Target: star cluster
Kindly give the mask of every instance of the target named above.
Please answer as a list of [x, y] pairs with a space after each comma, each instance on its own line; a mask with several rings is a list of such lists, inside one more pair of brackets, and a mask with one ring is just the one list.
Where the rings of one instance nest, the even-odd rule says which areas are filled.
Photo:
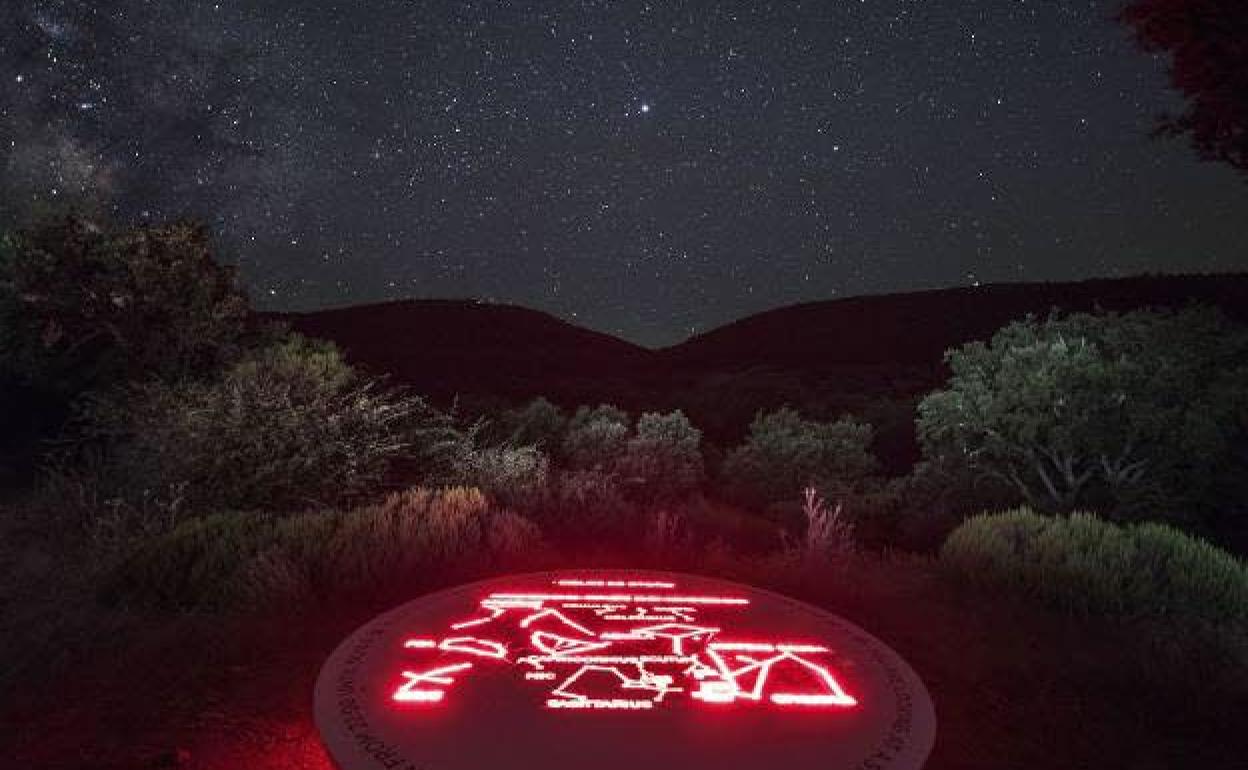
[[1137, 52], [1114, 19], [1115, 3], [1065, 0], [854, 0], [850, 2], [624, 2], [620, 0], [269, 2], [18, 0], [0, 11], [0, 152], [4, 152], [1, 215], [71, 203], [99, 208], [121, 219], [195, 216], [213, 223], [261, 305], [289, 310], [406, 297], [471, 297], [526, 305], [647, 344], [666, 344], [751, 312], [782, 304], [847, 295], [995, 281], [1050, 280], [1144, 272], [1248, 269], [1248, 189], [1227, 169], [1197, 162], [1181, 142], [1148, 137], [1155, 115], [1175, 105], [1165, 86], [1165, 61]]

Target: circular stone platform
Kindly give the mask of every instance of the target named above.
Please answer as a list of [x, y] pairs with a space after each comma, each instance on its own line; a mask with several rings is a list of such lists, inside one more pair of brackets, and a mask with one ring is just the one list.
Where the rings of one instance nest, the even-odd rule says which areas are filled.
[[807, 770], [921, 768], [934, 740], [935, 716], [929, 696], [915, 672], [891, 649], [850, 622], [805, 604], [744, 585], [681, 574], [640, 571], [577, 571], [519, 575], [471, 584], [420, 598], [375, 618], [346, 639], [324, 664], [315, 688], [315, 721], [330, 755], [342, 770], [502, 770], [510, 768], [628, 770]]

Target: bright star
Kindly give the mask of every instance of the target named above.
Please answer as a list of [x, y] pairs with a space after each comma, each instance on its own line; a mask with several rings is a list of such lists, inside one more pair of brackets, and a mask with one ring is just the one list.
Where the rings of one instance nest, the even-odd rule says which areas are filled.
[[640, 111], [643, 113], [648, 113], [650, 110], [650, 105], [646, 104], [642, 104], [640, 107]]

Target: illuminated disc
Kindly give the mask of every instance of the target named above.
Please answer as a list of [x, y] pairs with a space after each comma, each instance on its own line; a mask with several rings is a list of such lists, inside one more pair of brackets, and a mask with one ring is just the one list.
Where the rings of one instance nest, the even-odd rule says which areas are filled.
[[894, 651], [855, 625], [814, 607], [745, 585], [682, 574], [641, 571], [577, 571], [519, 575], [462, 586], [409, 602], [372, 620], [348, 637], [329, 657], [315, 685], [315, 721], [328, 752], [341, 770], [492, 770], [506, 768], [766, 770], [921, 768], [934, 740], [935, 718], [930, 698], [918, 676]]

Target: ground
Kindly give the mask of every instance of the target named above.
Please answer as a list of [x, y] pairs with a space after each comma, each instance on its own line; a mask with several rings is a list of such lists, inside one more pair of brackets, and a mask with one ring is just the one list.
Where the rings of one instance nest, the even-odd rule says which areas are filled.
[[[98, 607], [86, 591], [75, 602], [65, 598], [73, 585], [45, 579], [59, 564], [40, 551], [38, 538], [9, 528], [1, 570], [9, 579], [0, 598], [5, 679], [0, 682], [0, 761], [16, 768], [190, 768], [196, 770], [323, 770], [331, 767], [311, 724], [312, 687], [320, 665], [334, 646], [354, 628], [399, 599], [395, 596], [258, 615], [148, 615]], [[1235, 768], [1248, 756], [1248, 690], [1211, 660], [1196, 665], [1150, 635], [1149, 627], [1077, 620], [1007, 598], [985, 595], [952, 583], [930, 558], [870, 558], [848, 569], [814, 575], [763, 569], [747, 578], [823, 606], [867, 629], [902, 654], [928, 684], [938, 715], [937, 739], [929, 768]]]

